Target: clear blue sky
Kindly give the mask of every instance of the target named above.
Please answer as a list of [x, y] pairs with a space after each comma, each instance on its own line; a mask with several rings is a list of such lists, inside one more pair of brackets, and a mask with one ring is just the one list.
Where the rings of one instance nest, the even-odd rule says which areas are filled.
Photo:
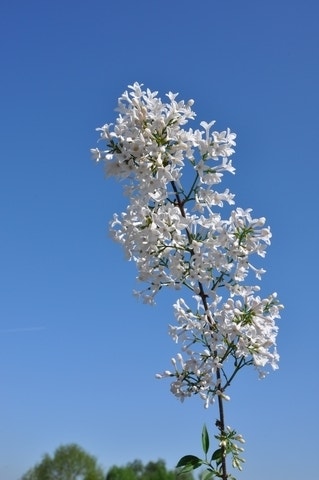
[[182, 405], [169, 392], [169, 382], [155, 380], [154, 374], [168, 367], [176, 348], [167, 335], [167, 324], [172, 321], [173, 294], [159, 296], [154, 308], [137, 303], [131, 292], [136, 287], [134, 266], [124, 260], [122, 250], [107, 237], [107, 225], [112, 213], [125, 207], [119, 185], [103, 177], [102, 169], [91, 161], [89, 149], [96, 146], [98, 126], [114, 120], [117, 97], [135, 80], [154, 90], [180, 92], [180, 98], [194, 98], [198, 121], [216, 119], [218, 130], [228, 126], [238, 134], [238, 149], [233, 161], [238, 173], [232, 178], [226, 176], [224, 185], [236, 194], [237, 206], [252, 207], [257, 216], [266, 216], [274, 237], [263, 266], [268, 270], [261, 285], [266, 296], [276, 289], [284, 305], [279, 335], [280, 369], [260, 382], [253, 371], [244, 371], [230, 392], [232, 399], [227, 406], [227, 422], [246, 437], [246, 466], [239, 478], [265, 480], [314, 478], [318, 471], [317, 435], [318, 429], [318, 249], [318, 211], [319, 9], [317, 0], [230, 0], [92, 1], [3, 0], [1, 6], [1, 159], [0, 188], [1, 249], [0, 356], [0, 480], [17, 480], [27, 469], [61, 444], [75, 442], [96, 456], [105, 469], [139, 458], [144, 461], [164, 459], [170, 468], [185, 453], [200, 454], [200, 434], [203, 422], [213, 423], [218, 413], [211, 409], [206, 411], [196, 398]]

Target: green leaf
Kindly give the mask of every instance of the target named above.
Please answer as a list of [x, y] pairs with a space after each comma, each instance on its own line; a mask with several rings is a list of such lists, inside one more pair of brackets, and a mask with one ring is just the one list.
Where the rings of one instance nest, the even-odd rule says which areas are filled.
[[215, 474], [216, 473], [212, 470], [207, 470], [203, 472], [201, 476], [200, 474], [200, 480], [209, 480], [213, 478]]
[[204, 425], [202, 431], [202, 447], [205, 454], [206, 455], [209, 449], [209, 435], [207, 430], [206, 425]]
[[193, 470], [199, 467], [203, 464], [202, 460], [196, 456], [192, 455], [186, 455], [180, 459], [176, 466], [176, 468], [182, 468], [181, 473], [185, 473]]
[[217, 450], [216, 449], [212, 455], [211, 460], [212, 461], [216, 461], [218, 465], [219, 464], [222, 462], [223, 455], [223, 451], [222, 449], [218, 449]]

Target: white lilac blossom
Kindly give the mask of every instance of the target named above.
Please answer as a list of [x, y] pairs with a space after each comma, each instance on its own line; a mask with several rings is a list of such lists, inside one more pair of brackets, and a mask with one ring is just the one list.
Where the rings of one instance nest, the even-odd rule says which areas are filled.
[[[265, 218], [253, 218], [251, 209], [234, 208], [234, 195], [227, 189], [217, 191], [225, 172], [234, 173], [231, 157], [234, 152], [236, 135], [228, 129], [221, 132], [211, 131], [215, 122], [200, 122], [201, 129], [184, 129], [187, 122], [194, 119], [193, 101], [177, 101], [177, 94], [167, 93], [168, 101], [164, 104], [155, 91], [144, 90], [140, 84], [135, 83], [119, 98], [117, 110], [119, 114], [115, 124], [107, 124], [98, 129], [101, 141], [107, 144], [105, 149], [93, 149], [92, 154], [97, 161], [104, 160], [107, 174], [123, 180], [129, 203], [125, 212], [114, 214], [110, 227], [113, 238], [123, 246], [127, 259], [137, 262], [138, 280], [146, 284], [145, 289], [135, 293], [147, 303], [154, 303], [154, 297], [164, 286], [180, 290], [184, 285], [192, 294], [192, 307], [181, 297], [174, 306], [176, 325], [170, 326], [169, 332], [175, 342], [180, 343], [182, 351], [172, 360], [174, 369], [157, 375], [158, 378], [172, 377], [171, 392], [182, 400], [197, 393], [204, 401], [206, 407], [213, 402], [216, 395], [226, 396], [224, 392], [240, 369], [247, 365], [254, 365], [262, 378], [269, 368], [277, 369], [279, 357], [276, 350], [277, 327], [275, 322], [282, 307], [274, 293], [263, 299], [257, 295], [259, 285], [250, 284], [252, 278], [260, 279], [265, 270], [255, 264], [257, 257], [264, 257], [266, 248], [270, 244], [271, 234], [269, 227], [265, 226]], [[183, 182], [183, 171], [191, 168], [193, 179], [187, 188]], [[220, 210], [226, 206], [229, 213], [224, 219]]]

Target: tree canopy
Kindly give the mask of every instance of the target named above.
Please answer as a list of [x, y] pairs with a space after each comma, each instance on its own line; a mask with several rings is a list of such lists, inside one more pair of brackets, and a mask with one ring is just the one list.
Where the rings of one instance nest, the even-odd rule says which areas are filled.
[[[76, 444], [70, 444], [57, 448], [52, 457], [46, 453], [43, 457], [42, 461], [26, 472], [20, 480], [176, 480], [177, 476], [176, 471], [167, 469], [164, 460], [153, 461], [143, 464], [141, 460], [135, 460], [123, 466], [112, 466], [106, 474], [98, 465], [95, 457], [89, 454]], [[194, 480], [191, 473], [187, 473], [178, 476], [178, 480]]]
[[55, 450], [53, 457], [47, 454], [44, 455], [42, 461], [24, 474], [21, 480], [105, 480], [105, 475], [102, 469], [98, 466], [96, 458], [87, 453], [80, 447], [75, 444], [71, 444], [69, 445], [61, 446]]
[[[174, 480], [177, 478], [177, 474], [175, 470], [167, 470], [164, 460], [159, 460], [155, 462], [151, 461], [145, 465], [139, 460], [136, 460], [123, 467], [114, 466], [107, 472], [106, 480]], [[179, 480], [193, 480], [192, 474], [186, 474], [179, 476]]]

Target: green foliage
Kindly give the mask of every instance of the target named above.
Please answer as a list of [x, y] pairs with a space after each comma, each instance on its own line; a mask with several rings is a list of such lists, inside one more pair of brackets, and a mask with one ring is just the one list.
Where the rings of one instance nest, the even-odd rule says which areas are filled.
[[186, 473], [198, 468], [199, 467], [203, 464], [203, 460], [202, 460], [196, 456], [192, 455], [187, 455], [182, 457], [179, 461], [177, 465], [177, 468], [181, 468], [181, 473]]
[[[210, 445], [210, 441], [209, 434], [205, 425], [204, 424], [202, 431], [202, 447], [204, 454], [204, 460], [194, 455], [187, 455], [181, 458], [178, 463], [177, 466], [179, 476], [192, 471], [200, 467], [204, 466], [205, 470], [199, 474], [200, 480], [209, 480], [215, 478], [224, 478], [223, 467], [223, 462], [228, 454], [230, 455], [232, 460], [232, 467], [239, 470], [242, 470], [242, 464], [245, 460], [240, 456], [244, 449], [237, 444], [239, 443], [244, 443], [242, 436], [235, 431], [227, 427], [223, 430], [220, 429], [219, 435], [214, 435], [218, 442], [218, 448], [212, 454], [210, 460], [208, 460], [208, 453]], [[227, 478], [234, 479], [233, 475], [228, 475]]]
[[47, 453], [43, 458], [41, 462], [24, 474], [21, 480], [104, 480], [105, 476], [103, 471], [97, 464], [96, 458], [88, 454], [81, 448], [73, 443], [69, 445], [61, 446], [54, 452], [52, 459]]
[[202, 431], [202, 447], [205, 454], [206, 456], [209, 450], [209, 435], [207, 430], [206, 425], [204, 425]]
[[[130, 463], [123, 467], [114, 466], [107, 472], [106, 480], [176, 480], [177, 476], [177, 472], [174, 470], [167, 470], [164, 460], [159, 460], [156, 462], [150, 462], [145, 465], [139, 460], [135, 460], [134, 462]], [[193, 480], [193, 475], [184, 471], [182, 476], [179, 475], [179, 479], [184, 480]]]

